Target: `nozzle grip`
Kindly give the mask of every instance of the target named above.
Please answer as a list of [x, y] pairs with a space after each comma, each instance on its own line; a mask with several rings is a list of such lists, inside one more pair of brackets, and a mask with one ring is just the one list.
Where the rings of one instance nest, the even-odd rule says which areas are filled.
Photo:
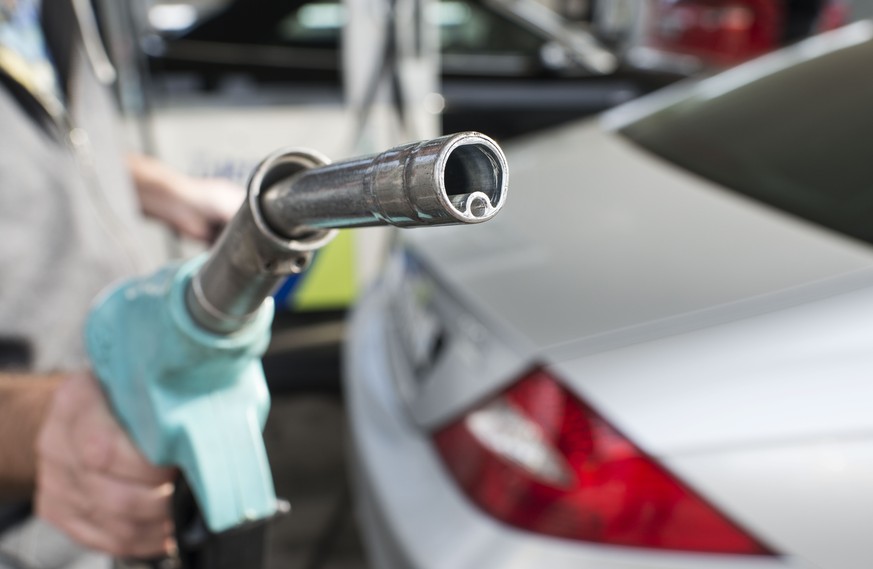
[[267, 300], [253, 320], [233, 335], [213, 335], [194, 324], [185, 305], [185, 292], [191, 276], [204, 261], [202, 257], [181, 265], [169, 266], [148, 277], [126, 281], [103, 295], [91, 311], [86, 327], [86, 343], [94, 370], [118, 418], [140, 450], [155, 464], [180, 466], [189, 481], [211, 531], [218, 532], [246, 522], [274, 515], [277, 503], [261, 434], [269, 408], [269, 396], [260, 361], [268, 343], [273, 312], [272, 302]]

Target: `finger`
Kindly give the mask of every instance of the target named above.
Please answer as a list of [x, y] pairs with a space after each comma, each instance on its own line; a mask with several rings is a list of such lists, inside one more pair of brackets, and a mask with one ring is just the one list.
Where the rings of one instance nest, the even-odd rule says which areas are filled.
[[172, 522], [142, 523], [127, 519], [122, 519], [112, 516], [102, 516], [98, 515], [84, 521], [108, 537], [114, 544], [115, 555], [121, 557], [134, 557], [143, 558], [156, 557], [168, 553], [167, 545], [173, 535], [173, 527]]
[[38, 489], [62, 497], [82, 516], [92, 516], [96, 510], [111, 515], [127, 517], [138, 522], [160, 522], [170, 520], [173, 489], [173, 483], [166, 483], [156, 486], [143, 485], [113, 478], [100, 473], [89, 472], [78, 473], [61, 465], [51, 465], [45, 462], [38, 476]]
[[80, 516], [88, 517], [95, 506], [94, 501], [83, 492], [74, 473], [74, 469], [69, 469], [65, 464], [42, 461], [39, 466], [37, 473], [37, 491], [35, 495], [37, 501], [43, 501], [55, 507], [61, 507], [65, 509], [74, 508]]
[[144, 483], [128, 481], [95, 471], [84, 469], [75, 462], [44, 457], [41, 461], [37, 473], [37, 490], [48, 490], [65, 497], [81, 514], [86, 515], [97, 509], [120, 515], [125, 515], [140, 521], [156, 521], [169, 519], [174, 486], [173, 482]]
[[244, 188], [230, 181], [218, 178], [197, 179], [195, 198], [194, 202], [202, 214], [212, 222], [226, 223], [236, 214], [246, 197], [246, 192]]
[[89, 400], [85, 401], [87, 411], [80, 414], [75, 420], [70, 435], [70, 444], [74, 450], [73, 457], [84, 469], [101, 473], [135, 482], [157, 485], [173, 480], [175, 476], [175, 470], [171, 468], [164, 468], [153, 466], [136, 447], [111, 413], [101, 391], [92, 391]]
[[153, 466], [134, 445], [130, 439], [112, 419], [111, 423], [96, 421], [81, 424], [80, 430], [75, 434], [79, 448], [79, 459], [84, 469], [133, 482], [150, 485], [158, 485], [175, 479], [175, 469]]
[[174, 542], [171, 531], [159, 525], [140, 527], [123, 523], [114, 523], [106, 527], [87, 519], [77, 518], [71, 518], [59, 523], [54, 519], [46, 518], [48, 522], [56, 525], [75, 540], [88, 547], [102, 551], [115, 557], [126, 558], [152, 558], [166, 555], [174, 549]]
[[48, 490], [39, 494], [36, 501], [37, 513], [40, 517], [57, 527], [85, 546], [100, 550], [118, 557], [138, 557], [143, 558], [159, 556], [168, 553], [173, 542], [172, 537], [173, 527], [171, 522], [142, 523], [95, 511], [89, 516], [80, 515], [64, 496], [56, 494], [52, 491]]
[[[160, 468], [152, 465], [134, 445], [112, 415], [96, 380], [84, 374], [69, 377], [63, 385], [57, 397], [56, 415], [50, 412], [37, 441], [37, 450], [40, 457], [68, 465], [74, 469], [96, 471], [132, 481], [156, 486], [175, 479], [175, 470], [171, 468]], [[76, 414], [69, 414], [70, 409], [76, 409]]]
[[210, 219], [192, 205], [187, 204], [178, 207], [170, 219], [171, 224], [175, 227], [178, 232], [189, 238], [197, 240], [205, 240], [210, 234]]
[[173, 483], [166, 483], [156, 486], [148, 486], [113, 478], [100, 473], [87, 473], [82, 482], [83, 491], [82, 495], [98, 497], [94, 506], [98, 510], [110, 515], [124, 516], [141, 523], [154, 522], [163, 522], [171, 519], [171, 506], [173, 490]]

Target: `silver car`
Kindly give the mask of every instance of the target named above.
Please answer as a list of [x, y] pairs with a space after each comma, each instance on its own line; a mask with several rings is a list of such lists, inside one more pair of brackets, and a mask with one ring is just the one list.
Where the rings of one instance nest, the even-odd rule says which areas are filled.
[[357, 504], [361, 528], [373, 568], [520, 569], [777, 569], [868, 569], [873, 566], [873, 71], [873, 25], [864, 22], [815, 38], [699, 83], [677, 86], [612, 111], [595, 122], [575, 124], [522, 141], [506, 149], [512, 174], [506, 209], [482, 226], [410, 231], [397, 243], [383, 277], [358, 306], [350, 327], [344, 366]]

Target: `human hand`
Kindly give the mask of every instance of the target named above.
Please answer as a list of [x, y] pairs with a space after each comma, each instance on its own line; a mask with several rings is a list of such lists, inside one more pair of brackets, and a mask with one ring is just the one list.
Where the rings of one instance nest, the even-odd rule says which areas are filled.
[[152, 209], [152, 215], [166, 222], [179, 233], [186, 237], [210, 243], [216, 240], [221, 231], [238, 210], [245, 196], [244, 190], [239, 186], [227, 180], [218, 178], [201, 178], [185, 177], [163, 201], [156, 203]]
[[236, 184], [222, 178], [194, 178], [172, 169], [152, 158], [140, 155], [131, 155], [127, 160], [136, 185], [144, 213], [165, 223], [185, 237], [212, 243], [237, 211], [245, 198], [245, 190]]
[[136, 448], [112, 415], [105, 398], [96, 380], [87, 373], [71, 374], [58, 388], [51, 403], [37, 442], [37, 474], [36, 511], [39, 516], [61, 529], [83, 545], [120, 557], [135, 558], [156, 557], [170, 552], [175, 548], [170, 508], [175, 470], [151, 465]]

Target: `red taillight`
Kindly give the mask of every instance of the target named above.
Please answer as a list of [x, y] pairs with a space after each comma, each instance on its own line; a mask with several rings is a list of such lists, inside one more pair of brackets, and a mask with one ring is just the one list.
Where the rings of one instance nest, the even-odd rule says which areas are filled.
[[588, 406], [568, 392], [545, 372], [537, 370], [500, 395], [435, 434], [435, 443], [447, 467], [468, 496], [487, 513], [508, 524], [542, 534], [603, 544], [671, 550], [758, 555], [772, 555], [771, 551], [725, 517], [635, 447]]
[[784, 24], [783, 2], [778, 0], [655, 0], [649, 40], [649, 46], [665, 51], [697, 56], [709, 64], [720, 66], [732, 65], [763, 54], [778, 47]]

